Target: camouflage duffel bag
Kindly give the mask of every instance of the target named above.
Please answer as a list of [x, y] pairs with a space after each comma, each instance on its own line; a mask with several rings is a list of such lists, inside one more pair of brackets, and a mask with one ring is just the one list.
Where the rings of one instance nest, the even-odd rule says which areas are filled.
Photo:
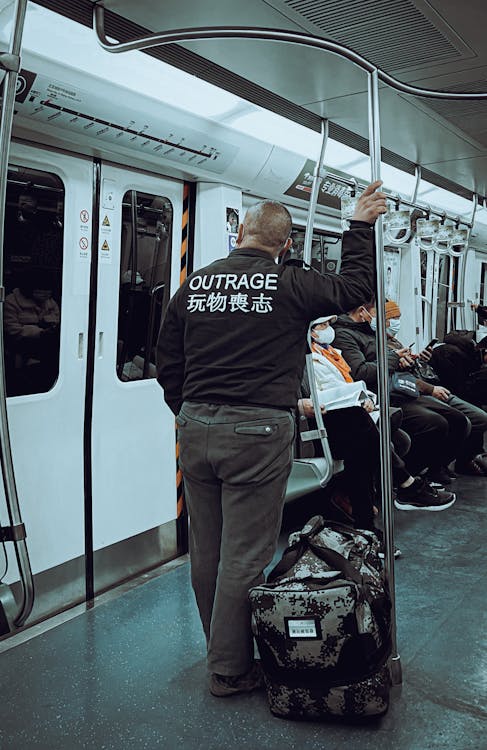
[[391, 604], [378, 555], [379, 543], [373, 532], [359, 530], [332, 522], [325, 522], [320, 515], [311, 519], [302, 530], [291, 535], [283, 557], [268, 577], [267, 583], [254, 587], [249, 593], [252, 611], [253, 632], [259, 648], [271, 712], [284, 718], [317, 719], [335, 716], [353, 718], [379, 715], [386, 712], [389, 704], [390, 676], [387, 662], [391, 652], [390, 616]]

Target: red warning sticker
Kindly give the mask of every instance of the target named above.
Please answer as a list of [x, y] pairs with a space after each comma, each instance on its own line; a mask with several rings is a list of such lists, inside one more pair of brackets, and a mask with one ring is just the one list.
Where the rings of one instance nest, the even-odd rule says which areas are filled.
[[83, 223], [87, 223], [89, 220], [89, 212], [86, 210], [82, 210], [80, 213], [80, 218]]

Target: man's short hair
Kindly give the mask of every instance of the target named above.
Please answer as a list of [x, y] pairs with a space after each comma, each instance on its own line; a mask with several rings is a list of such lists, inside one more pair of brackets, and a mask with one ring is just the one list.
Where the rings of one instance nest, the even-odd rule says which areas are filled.
[[276, 201], [270, 200], [264, 200], [249, 208], [243, 221], [245, 233], [249, 236], [256, 238], [262, 245], [274, 248], [283, 246], [286, 241], [290, 236], [292, 228], [292, 218], [287, 208], [282, 204]]

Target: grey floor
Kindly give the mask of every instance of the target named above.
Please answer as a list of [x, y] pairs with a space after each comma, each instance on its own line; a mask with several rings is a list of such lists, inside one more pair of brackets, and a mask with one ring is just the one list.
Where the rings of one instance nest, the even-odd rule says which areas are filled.
[[[456, 481], [457, 504], [443, 513], [396, 512], [397, 541], [404, 555], [396, 564], [399, 648], [403, 667], [403, 688], [396, 689], [389, 712], [377, 725], [361, 727], [314, 723], [299, 723], [274, 718], [269, 712], [264, 692], [225, 699], [213, 698], [207, 691], [203, 640], [190, 587], [188, 564], [181, 565], [51, 630], [0, 655], [0, 750], [92, 748], [98, 750], [156, 748], [195, 750], [229, 750], [234, 748], [254, 750], [373, 750], [487, 749], [487, 524], [487, 483], [484, 479], [463, 478]], [[316, 498], [287, 508], [284, 527], [286, 533], [316, 511]]]

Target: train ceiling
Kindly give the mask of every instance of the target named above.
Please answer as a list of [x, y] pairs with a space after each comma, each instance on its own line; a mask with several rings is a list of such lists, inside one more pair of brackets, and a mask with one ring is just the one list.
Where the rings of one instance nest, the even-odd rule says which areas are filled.
[[[402, 81], [425, 88], [458, 91], [487, 91], [487, 46], [485, 42], [487, 7], [485, 0], [380, 0], [140, 0], [104, 0], [107, 34], [123, 42], [145, 32], [205, 26], [251, 26], [303, 31], [345, 44]], [[206, 40], [158, 48], [148, 53], [311, 128], [319, 130], [321, 117], [329, 118], [333, 137], [363, 151], [367, 151], [367, 75], [347, 60], [317, 50], [268, 41], [238, 40]], [[410, 172], [420, 163], [426, 179], [468, 197], [473, 193], [487, 194], [487, 101], [451, 102], [416, 98], [381, 87], [381, 132], [385, 161]], [[37, 0], [39, 4], [91, 26], [92, 0], [65, 3], [60, 0]]]

